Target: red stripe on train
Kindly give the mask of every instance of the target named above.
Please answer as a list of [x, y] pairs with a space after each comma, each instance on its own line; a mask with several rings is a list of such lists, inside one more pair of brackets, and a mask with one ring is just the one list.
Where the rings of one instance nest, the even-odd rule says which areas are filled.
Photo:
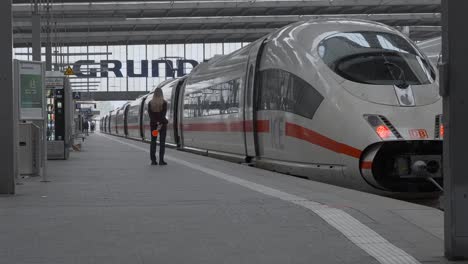
[[344, 154], [356, 158], [360, 158], [362, 151], [353, 147], [347, 145], [333, 140], [316, 132], [295, 124], [290, 123], [286, 122], [286, 135], [292, 137], [303, 140], [330, 150], [335, 152]]
[[[286, 122], [286, 136], [293, 137], [327, 149], [329, 150], [356, 158], [360, 158], [362, 151], [353, 147], [336, 141], [307, 128], [292, 123]], [[200, 123], [189, 123], [183, 125], [183, 130], [193, 132], [243, 132], [245, 124], [245, 132], [253, 132], [253, 121], [235, 121], [233, 122]], [[257, 120], [257, 131], [260, 133], [270, 133], [270, 124], [269, 120]], [[365, 162], [363, 169], [368, 169], [370, 165]], [[149, 128], [149, 125], [145, 125], [144, 128]], [[135, 130], [140, 127], [135, 126]]]
[[372, 168], [373, 162], [371, 161], [365, 161], [361, 162], [361, 168], [365, 170], [371, 170]]

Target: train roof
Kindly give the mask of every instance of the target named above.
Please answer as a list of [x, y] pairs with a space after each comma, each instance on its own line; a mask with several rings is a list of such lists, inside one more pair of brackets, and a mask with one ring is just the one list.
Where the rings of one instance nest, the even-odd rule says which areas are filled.
[[339, 18], [319, 18], [315, 19], [303, 21], [290, 24], [271, 33], [255, 41], [244, 47], [229, 54], [216, 56], [210, 59], [209, 61], [202, 63], [192, 70], [192, 74], [211, 67], [209, 66], [224, 61], [227, 57], [235, 56], [235, 54], [240, 52], [245, 49], [248, 49], [257, 43], [266, 39], [276, 41], [287, 41], [293, 38], [294, 33], [307, 29], [307, 35], [298, 36], [300, 37], [296, 39], [306, 38], [308, 43], [317, 38], [341, 32], [364, 31], [378, 31], [397, 34], [401, 36], [404, 35], [397, 30], [384, 24], [378, 22], [359, 19]]

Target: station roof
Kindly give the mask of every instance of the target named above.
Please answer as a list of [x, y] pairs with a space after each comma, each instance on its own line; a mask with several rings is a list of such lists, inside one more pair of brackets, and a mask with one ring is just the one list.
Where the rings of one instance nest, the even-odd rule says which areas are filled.
[[[213, 0], [195, 1], [191, 0], [167, 1], [157, 1], [61, 0], [53, 0], [48, 13], [44, 3], [41, 8], [43, 32], [48, 20], [52, 31], [51, 36], [53, 42], [68, 45], [133, 44], [156, 43], [243, 42], [250, 42], [277, 29], [293, 22], [315, 18], [344, 17], [374, 20], [396, 27], [408, 27], [411, 38], [419, 40], [440, 36], [441, 5], [439, 0], [299, 0]], [[32, 38], [31, 27], [32, 0], [13, 0], [14, 32], [15, 46], [29, 46]], [[47, 34], [42, 34], [44, 41]]]

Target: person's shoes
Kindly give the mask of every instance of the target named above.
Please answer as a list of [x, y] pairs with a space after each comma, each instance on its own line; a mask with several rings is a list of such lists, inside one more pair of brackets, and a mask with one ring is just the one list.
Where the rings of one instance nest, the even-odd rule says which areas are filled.
[[167, 163], [163, 161], [160, 161], [159, 164], [162, 165], [167, 165]]
[[159, 164], [155, 161], [153, 161], [152, 160], [151, 165], [157, 165]]

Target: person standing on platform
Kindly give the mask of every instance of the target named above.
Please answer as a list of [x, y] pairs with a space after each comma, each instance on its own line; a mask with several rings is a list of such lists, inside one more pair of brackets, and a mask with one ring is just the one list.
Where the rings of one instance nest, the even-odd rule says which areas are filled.
[[85, 133], [86, 136], [89, 136], [89, 125], [88, 120], [85, 119], [83, 122], [83, 129]]
[[152, 99], [148, 104], [148, 114], [150, 118], [151, 140], [150, 151], [151, 165], [157, 165], [156, 156], [156, 141], [158, 136], [160, 137], [159, 141], [160, 145], [159, 154], [159, 165], [168, 165], [164, 160], [165, 148], [166, 133], [168, 121], [166, 118], [167, 107], [167, 103], [164, 99], [162, 89], [158, 88], [154, 92]]

